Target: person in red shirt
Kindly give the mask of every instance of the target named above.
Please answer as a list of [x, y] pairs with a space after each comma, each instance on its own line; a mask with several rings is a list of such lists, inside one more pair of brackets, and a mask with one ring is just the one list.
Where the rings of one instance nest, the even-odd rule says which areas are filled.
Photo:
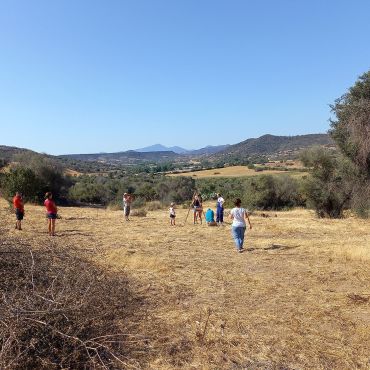
[[50, 236], [54, 236], [55, 234], [55, 221], [57, 217], [57, 208], [53, 199], [52, 200], [53, 197], [51, 192], [47, 192], [45, 195], [45, 200], [44, 204], [47, 212], [48, 224], [48, 231]]
[[15, 229], [20, 230], [22, 230], [21, 225], [21, 223], [24, 217], [24, 205], [21, 193], [17, 192], [16, 193], [13, 199], [13, 205], [16, 216], [16, 222]]

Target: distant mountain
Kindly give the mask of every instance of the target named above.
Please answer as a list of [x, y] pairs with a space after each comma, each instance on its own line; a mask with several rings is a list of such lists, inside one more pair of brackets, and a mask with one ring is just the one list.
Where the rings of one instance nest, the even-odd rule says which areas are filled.
[[190, 155], [199, 156], [204, 155], [208, 155], [217, 153], [226, 149], [230, 146], [228, 143], [227, 145], [211, 146], [210, 145], [200, 149], [196, 150], [189, 151], [185, 154]]
[[230, 145], [226, 145], [212, 146], [210, 145], [200, 149], [194, 150], [188, 150], [178, 146], [168, 147], [164, 146], [160, 144], [157, 144], [143, 148], [134, 150], [137, 152], [143, 152], [141, 153], [149, 152], [170, 151], [174, 152], [178, 154], [194, 156], [197, 156], [213, 154], [223, 150], [227, 148]]
[[168, 147], [164, 146], [161, 144], [157, 144], [150, 146], [139, 149], [136, 149], [135, 152], [139, 152], [143, 153], [150, 152], [173, 152], [179, 154], [183, 154], [188, 153], [188, 150], [180, 147], [178, 146]]
[[[102, 164], [114, 166], [164, 162], [184, 162], [188, 161], [193, 157], [205, 157], [210, 160], [222, 161], [226, 163], [231, 159], [240, 158], [245, 158], [259, 156], [266, 156], [270, 158], [296, 158], [303, 149], [314, 146], [319, 146], [334, 147], [334, 142], [328, 134], [308, 134], [310, 135], [288, 136], [283, 136], [265, 135], [258, 138], [252, 138], [233, 145], [208, 146], [201, 149], [190, 151], [177, 147], [168, 148], [159, 144], [136, 151], [128, 151], [112, 153], [72, 154], [57, 156], [47, 156], [51, 158], [61, 159], [63, 163], [69, 160], [75, 160], [83, 162], [97, 162]], [[37, 154], [31, 150], [0, 145], [0, 160], [12, 161], [16, 154], [22, 153]]]
[[252, 138], [230, 146], [214, 155], [214, 159], [225, 159], [231, 156], [235, 157], [236, 156], [245, 157], [262, 155], [267, 156], [271, 155], [275, 156], [284, 155], [292, 155], [297, 154], [303, 149], [314, 146], [334, 146], [334, 142], [328, 134], [307, 134], [309, 135], [287, 136], [283, 136], [265, 135], [258, 138]]

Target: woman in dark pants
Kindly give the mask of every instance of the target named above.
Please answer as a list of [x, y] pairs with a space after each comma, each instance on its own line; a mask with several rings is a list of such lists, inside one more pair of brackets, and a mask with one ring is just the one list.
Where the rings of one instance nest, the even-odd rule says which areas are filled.
[[216, 222], [220, 225], [222, 225], [224, 221], [224, 203], [225, 201], [221, 194], [217, 194], [217, 202], [216, 215], [217, 213]]

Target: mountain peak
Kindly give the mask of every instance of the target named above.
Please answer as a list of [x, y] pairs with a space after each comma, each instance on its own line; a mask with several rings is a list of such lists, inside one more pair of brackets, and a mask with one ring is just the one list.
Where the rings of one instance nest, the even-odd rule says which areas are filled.
[[169, 147], [167, 147], [161, 144], [155, 144], [153, 145], [138, 149], [134, 150], [137, 152], [157, 152], [161, 151], [161, 152], [165, 151], [174, 152], [178, 154], [183, 154], [188, 152], [189, 151], [185, 149], [177, 146]]

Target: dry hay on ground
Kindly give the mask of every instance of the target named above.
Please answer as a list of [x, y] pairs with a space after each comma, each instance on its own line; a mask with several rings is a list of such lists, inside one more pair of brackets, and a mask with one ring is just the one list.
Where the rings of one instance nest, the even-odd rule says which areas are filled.
[[258, 172], [245, 166], [229, 166], [231, 167], [220, 168], [208, 170], [187, 172], [183, 173], [175, 174], [171, 174], [167, 176], [175, 176], [173, 177], [184, 176], [198, 178], [206, 178], [229, 177], [247, 177], [265, 175], [286, 174], [297, 177], [301, 176], [305, 174], [305, 172], [276, 170], [266, 170]]
[[[147, 218], [134, 218], [129, 222], [123, 221], [122, 212], [96, 209], [60, 208], [62, 219], [57, 221], [58, 236], [50, 238], [45, 235], [46, 222], [42, 208], [27, 206], [23, 232], [13, 231], [13, 216], [8, 213], [5, 203], [0, 202], [0, 211], [3, 224], [2, 237], [28, 246], [24, 250], [41, 248], [42, 244], [61, 252], [71, 247], [93, 252], [88, 257], [93, 266], [116, 276], [125, 276], [133, 298], [139, 297], [138, 315], [128, 315], [126, 324], [118, 327], [123, 333], [143, 336], [146, 344], [137, 343], [129, 348], [124, 360], [135, 369], [366, 369], [370, 367], [370, 266], [370, 222], [353, 218], [341, 220], [318, 220], [311, 212], [304, 210], [272, 213], [270, 217], [252, 216], [253, 229], [248, 235], [245, 254], [236, 254], [232, 243], [229, 226], [214, 228], [191, 224], [190, 216], [187, 225], [181, 225], [188, 211], [178, 209], [177, 227], [170, 227], [167, 212], [159, 210], [149, 212]], [[112, 315], [119, 318], [120, 312], [112, 308]]]
[[82, 175], [82, 173], [72, 169], [66, 169], [64, 172], [64, 174], [68, 176], [77, 177]]

